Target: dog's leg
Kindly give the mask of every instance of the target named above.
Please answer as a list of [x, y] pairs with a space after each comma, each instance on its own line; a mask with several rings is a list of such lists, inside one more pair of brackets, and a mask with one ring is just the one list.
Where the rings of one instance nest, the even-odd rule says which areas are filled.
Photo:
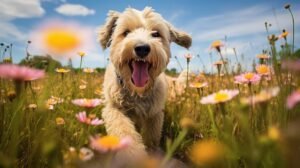
[[130, 119], [122, 113], [122, 111], [110, 105], [108, 105], [103, 109], [102, 116], [105, 122], [106, 132], [110, 135], [116, 136], [120, 138], [124, 137], [129, 136], [132, 138], [132, 142], [130, 146], [123, 151], [119, 152], [123, 155], [123, 154], [131, 157], [142, 157], [146, 156], [146, 152], [145, 147], [143, 143], [141, 135], [136, 131], [134, 125]]
[[148, 150], [150, 151], [154, 151], [158, 149], [161, 137], [162, 128], [163, 124], [164, 113], [161, 111], [154, 115], [153, 117], [149, 118], [145, 121], [144, 126], [142, 132], [144, 142], [146, 145]]

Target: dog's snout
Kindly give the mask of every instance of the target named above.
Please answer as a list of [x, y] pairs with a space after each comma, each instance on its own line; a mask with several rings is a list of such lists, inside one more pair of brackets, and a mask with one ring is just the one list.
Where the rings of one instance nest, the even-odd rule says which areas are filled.
[[136, 45], [134, 49], [137, 56], [141, 58], [143, 58], [147, 56], [151, 50], [150, 46], [147, 44], [138, 44], [140, 45]]

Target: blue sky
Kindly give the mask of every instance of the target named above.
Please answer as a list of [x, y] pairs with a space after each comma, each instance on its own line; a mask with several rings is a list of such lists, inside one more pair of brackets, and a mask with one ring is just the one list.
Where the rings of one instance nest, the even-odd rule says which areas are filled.
[[[51, 19], [58, 19], [64, 22], [76, 22], [81, 25], [89, 28], [93, 30], [94, 36], [92, 47], [86, 51], [87, 55], [84, 59], [84, 67], [104, 67], [107, 63], [108, 51], [103, 51], [96, 41], [96, 34], [94, 30], [105, 22], [106, 15], [109, 10], [123, 11], [127, 7], [142, 9], [146, 6], [152, 7], [176, 27], [185, 31], [191, 34], [193, 38], [193, 46], [188, 50], [172, 44], [172, 56], [176, 55], [185, 69], [185, 60], [183, 56], [186, 53], [199, 54], [201, 58], [202, 64], [198, 57], [192, 58], [191, 67], [194, 71], [202, 71], [204, 63], [207, 71], [211, 69], [211, 63], [220, 59], [214, 51], [209, 50], [209, 46], [212, 41], [219, 39], [225, 41], [225, 36], [227, 37], [226, 44], [227, 48], [225, 55], [234, 62], [233, 52], [232, 48], [236, 48], [239, 60], [243, 62], [243, 65], [249, 69], [256, 54], [260, 54], [261, 50], [267, 48], [268, 44], [264, 25], [265, 21], [272, 24], [269, 32], [279, 35], [283, 28], [292, 33], [291, 19], [289, 13], [283, 7], [286, 3], [290, 3], [296, 19], [296, 47], [300, 47], [300, 2], [297, 0], [283, 1], [285, 0], [244, 0], [236, 1], [230, 0], [226, 1], [220, 0], [160, 0], [57, 0], [1, 0], [0, 7], [0, 42], [8, 43], [14, 43], [14, 48], [13, 53], [14, 61], [17, 62], [25, 56], [25, 51], [26, 41], [30, 39], [30, 35], [43, 21]], [[179, 68], [177, 63], [173, 57], [167, 68]], [[45, 54], [40, 52], [38, 48], [29, 47], [31, 54]], [[75, 58], [73, 64], [79, 66], [79, 58]], [[280, 44], [284, 42], [280, 40], [276, 43]], [[287, 38], [291, 42], [291, 35]], [[211, 51], [213, 57], [208, 56]], [[240, 56], [244, 54], [244, 59]]]

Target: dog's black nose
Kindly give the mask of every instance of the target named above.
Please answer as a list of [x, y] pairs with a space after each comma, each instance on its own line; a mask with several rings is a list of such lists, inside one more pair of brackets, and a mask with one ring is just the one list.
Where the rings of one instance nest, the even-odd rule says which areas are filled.
[[147, 56], [149, 54], [150, 50], [151, 50], [149, 45], [147, 44], [138, 44], [140, 45], [136, 45], [134, 49], [137, 56], [141, 58], [143, 58]]

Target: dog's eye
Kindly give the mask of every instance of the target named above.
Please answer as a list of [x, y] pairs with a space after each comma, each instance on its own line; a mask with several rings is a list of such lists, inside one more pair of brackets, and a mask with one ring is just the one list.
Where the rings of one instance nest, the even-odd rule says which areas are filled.
[[131, 31], [127, 30], [123, 32], [123, 36], [126, 37], [130, 32]]
[[151, 34], [153, 38], [154, 37], [156, 38], [161, 37], [158, 31], [156, 31]]

